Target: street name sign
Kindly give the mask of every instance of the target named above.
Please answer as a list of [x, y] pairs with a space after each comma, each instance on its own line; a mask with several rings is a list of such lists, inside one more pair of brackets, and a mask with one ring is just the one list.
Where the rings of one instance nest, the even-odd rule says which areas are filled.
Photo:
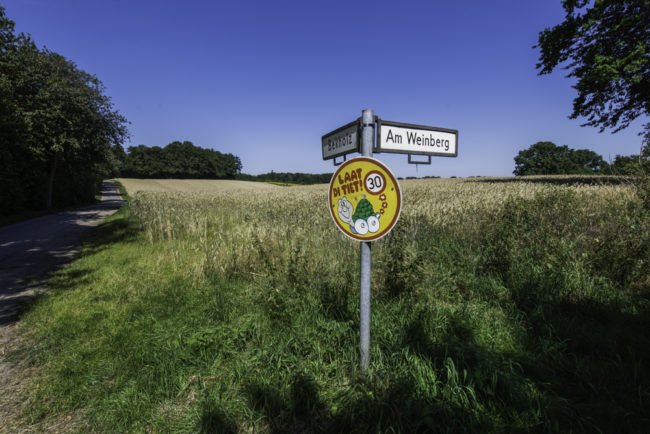
[[375, 159], [368, 157], [357, 157], [344, 162], [333, 175], [329, 188], [329, 210], [337, 226], [344, 234], [357, 241], [374, 241], [386, 235], [393, 227], [399, 218], [401, 210], [401, 191], [396, 178], [387, 166]]
[[374, 151], [379, 153], [383, 152], [453, 157], [457, 157], [458, 153], [458, 130], [388, 121], [378, 119], [377, 144]]
[[340, 156], [359, 151], [359, 136], [360, 120], [358, 119], [322, 136], [322, 152], [323, 160], [331, 159]]

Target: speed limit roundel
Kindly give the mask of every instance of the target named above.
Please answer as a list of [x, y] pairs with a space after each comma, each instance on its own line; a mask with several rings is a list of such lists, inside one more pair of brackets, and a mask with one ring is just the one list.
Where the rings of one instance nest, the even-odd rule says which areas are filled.
[[397, 180], [389, 168], [379, 161], [369, 157], [357, 157], [344, 162], [334, 174], [329, 186], [329, 207], [332, 217], [338, 228], [351, 238], [360, 241], [371, 241], [381, 238], [391, 230], [399, 218], [401, 207], [401, 192]]

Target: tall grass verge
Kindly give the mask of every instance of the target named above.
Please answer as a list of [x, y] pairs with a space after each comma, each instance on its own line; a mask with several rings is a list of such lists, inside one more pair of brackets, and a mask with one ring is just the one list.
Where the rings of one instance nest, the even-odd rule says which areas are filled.
[[52, 282], [55, 291], [27, 313], [23, 327], [27, 343], [20, 352], [39, 368], [25, 418], [32, 423], [75, 410], [83, 413], [89, 429], [104, 431], [252, 432], [377, 432], [646, 431], [650, 423], [650, 247], [649, 218], [634, 190], [623, 185], [475, 182], [438, 180], [403, 182], [404, 210], [392, 233], [373, 245], [371, 360], [369, 377], [358, 373], [358, 244], [347, 239], [330, 222], [325, 186], [296, 187], [268, 192], [191, 194], [136, 193], [126, 209], [99, 228], [76, 265], [57, 274]]

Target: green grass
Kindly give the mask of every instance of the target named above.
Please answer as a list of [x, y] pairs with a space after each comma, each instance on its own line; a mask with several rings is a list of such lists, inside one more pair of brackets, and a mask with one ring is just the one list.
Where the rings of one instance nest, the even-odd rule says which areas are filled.
[[116, 179], [112, 179], [111, 182], [115, 183], [121, 196], [125, 201], [130, 202], [131, 198], [123, 184], [123, 183]]
[[[604, 200], [596, 206], [572, 189], [556, 188], [527, 197], [511, 196], [476, 216], [463, 212], [464, 225], [448, 224], [406, 212], [388, 237], [373, 245], [373, 286], [370, 371], [367, 377], [360, 375], [358, 349], [358, 245], [343, 238], [334, 230], [323, 235], [283, 226], [288, 212], [302, 222], [301, 212], [314, 213], [309, 197], [290, 209], [267, 204], [252, 211], [248, 203], [227, 202], [227, 196], [212, 200], [170, 220], [146, 212], [157, 203], [138, 196], [127, 206], [99, 227], [74, 265], [55, 274], [52, 295], [40, 300], [23, 318], [25, 345], [12, 357], [27, 357], [37, 369], [23, 418], [32, 425], [77, 410], [88, 424], [83, 429], [107, 432], [514, 432], [518, 431], [577, 432], [647, 432], [650, 422], [650, 233], [648, 215], [635, 198], [621, 202]], [[235, 243], [250, 224], [256, 224], [250, 243]], [[220, 238], [228, 236], [221, 248], [212, 250]], [[211, 213], [215, 220], [191, 219]], [[180, 196], [173, 206], [183, 208]]]

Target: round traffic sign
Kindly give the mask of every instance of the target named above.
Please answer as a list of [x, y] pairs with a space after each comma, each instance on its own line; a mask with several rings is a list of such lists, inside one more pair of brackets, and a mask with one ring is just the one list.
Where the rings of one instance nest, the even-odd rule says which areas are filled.
[[329, 208], [333, 219], [339, 229], [348, 236], [359, 241], [370, 241], [378, 239], [387, 234], [398, 220], [401, 209], [401, 193], [398, 182], [390, 169], [378, 160], [368, 157], [357, 157], [344, 162], [334, 174], [329, 186]]

